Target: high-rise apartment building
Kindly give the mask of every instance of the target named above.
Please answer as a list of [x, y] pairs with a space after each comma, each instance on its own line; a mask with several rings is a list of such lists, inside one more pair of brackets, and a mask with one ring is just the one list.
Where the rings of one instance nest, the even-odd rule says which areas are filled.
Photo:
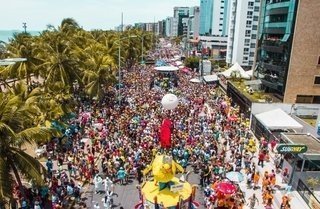
[[231, 65], [237, 62], [243, 67], [251, 68], [253, 66], [255, 57], [258, 28], [259, 20], [260, 0], [230, 0], [230, 13], [228, 39], [226, 62]]
[[165, 21], [165, 33], [167, 37], [174, 37], [178, 36], [178, 18], [172, 17], [167, 17]]
[[211, 35], [212, 31], [212, 27], [213, 7], [213, 0], [201, 0], [200, 3], [200, 34], [203, 35]]
[[212, 21], [212, 30], [211, 34], [215, 36], [227, 36], [228, 34], [229, 27], [230, 9], [230, 4], [231, 0], [214, 0], [213, 2]]
[[190, 7], [189, 12], [188, 29], [188, 37], [189, 39], [193, 39], [199, 36], [200, 20], [200, 7], [198, 6], [193, 6], [195, 7]]
[[228, 29], [230, 12], [229, 13], [230, 7], [230, 0], [201, 0], [200, 3], [200, 34], [210, 36], [210, 35], [219, 36], [227, 36], [229, 28]]
[[189, 7], [174, 7], [174, 19], [175, 17], [178, 21], [178, 25], [177, 32], [176, 31], [177, 36], [182, 36], [183, 34], [184, 28], [183, 21], [181, 21], [185, 18], [188, 18], [189, 16]]
[[256, 69], [254, 73], [255, 77], [261, 79], [265, 91], [279, 96], [286, 103], [320, 103], [320, 29], [319, 25], [320, 15], [320, 0], [262, 0], [261, 9], [261, 17], [259, 29], [259, 38]]

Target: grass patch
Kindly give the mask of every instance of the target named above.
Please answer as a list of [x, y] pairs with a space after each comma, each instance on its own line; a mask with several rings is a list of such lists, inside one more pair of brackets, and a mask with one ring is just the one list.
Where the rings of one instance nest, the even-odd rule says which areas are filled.
[[302, 120], [314, 127], [316, 126], [317, 119], [313, 119], [301, 118]]

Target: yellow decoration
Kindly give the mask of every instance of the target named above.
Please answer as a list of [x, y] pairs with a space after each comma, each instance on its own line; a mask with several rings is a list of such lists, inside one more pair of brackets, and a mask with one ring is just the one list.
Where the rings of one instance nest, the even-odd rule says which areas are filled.
[[51, 122], [47, 120], [45, 122], [45, 126], [48, 128], [52, 127], [51, 126]]
[[[192, 188], [190, 184], [185, 181], [181, 182], [175, 175], [177, 171], [184, 172], [184, 169], [177, 163], [173, 160], [171, 156], [157, 154], [152, 162], [143, 172], [144, 175], [147, 175], [151, 170], [154, 177], [154, 179], [146, 182], [142, 184], [141, 188], [141, 192], [143, 197], [148, 205], [152, 208], [156, 202], [159, 204], [163, 204], [164, 208], [175, 207], [179, 202], [182, 204], [187, 204], [187, 202], [192, 195]], [[160, 190], [160, 184], [168, 184], [172, 186], [170, 188], [167, 186]]]
[[181, 197], [183, 201], [185, 201], [190, 197], [192, 192], [192, 188], [190, 184], [187, 182], [183, 183], [179, 183], [179, 179], [175, 177], [174, 178], [170, 180], [176, 184], [183, 184], [183, 189], [177, 193], [171, 192], [169, 188], [166, 188], [160, 191], [159, 192], [158, 185], [157, 186], [155, 181], [149, 181], [144, 184], [141, 191], [142, 191], [143, 196], [145, 197], [148, 202], [154, 202], [154, 198], [157, 197], [157, 202], [159, 203], [163, 203], [164, 207], [167, 207], [165, 208], [176, 206], [179, 201], [179, 197]]
[[155, 180], [159, 182], [163, 182], [163, 183], [171, 181], [172, 179], [175, 175], [177, 170], [181, 171], [179, 172], [184, 172], [184, 169], [169, 156], [163, 155], [158, 155], [160, 154], [156, 155], [151, 165], [148, 166], [143, 172], [144, 175], [146, 175], [152, 170], [153, 175]]

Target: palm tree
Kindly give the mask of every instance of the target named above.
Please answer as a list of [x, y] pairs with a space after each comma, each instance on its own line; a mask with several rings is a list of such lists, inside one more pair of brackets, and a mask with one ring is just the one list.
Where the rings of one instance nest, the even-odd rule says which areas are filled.
[[63, 19], [60, 25], [59, 30], [63, 33], [68, 34], [66, 35], [71, 35], [73, 33], [78, 29], [80, 29], [80, 27], [78, 23], [72, 18], [67, 18]]
[[107, 86], [112, 84], [116, 81], [115, 77], [115, 73], [114, 69], [116, 68], [116, 62], [114, 58], [109, 54], [107, 50], [103, 45], [97, 43], [88, 47], [83, 51], [87, 57], [86, 61], [84, 63], [84, 75], [82, 80], [85, 85], [86, 92], [91, 98], [96, 97], [99, 99], [102, 98], [104, 91], [107, 87]]
[[21, 178], [23, 177], [27, 180], [33, 180], [36, 185], [41, 185], [44, 183], [43, 178], [46, 172], [44, 166], [38, 161], [24, 152], [19, 148], [26, 143], [31, 143], [35, 141], [40, 141], [44, 139], [49, 139], [51, 135], [51, 130], [47, 128], [39, 127], [34, 124], [34, 108], [32, 108], [22, 100], [22, 97], [10, 94], [0, 94], [0, 134], [1, 138], [0, 143], [0, 199], [12, 198], [13, 194], [13, 187], [15, 180], [19, 186], [20, 191], [24, 196], [23, 186]]
[[74, 53], [71, 48], [72, 43], [69, 41], [64, 39], [64, 36], [58, 33], [54, 33], [51, 37], [45, 37], [45, 39], [50, 39], [50, 41], [41, 43], [41, 47], [42, 51], [39, 55], [44, 60], [45, 60], [43, 64], [39, 66], [42, 69], [40, 75], [44, 78], [44, 82], [47, 88], [48, 87], [57, 82], [61, 82], [63, 85], [68, 86], [71, 90], [72, 84], [76, 79], [80, 83], [81, 81], [80, 76], [80, 72], [78, 66], [78, 59], [74, 55]]
[[12, 65], [8, 65], [1, 73], [3, 77], [8, 78], [13, 78], [26, 79], [26, 82], [28, 86], [31, 80], [31, 74], [36, 73], [37, 65], [41, 64], [42, 61], [35, 56], [37, 55], [33, 52], [37, 49], [36, 48], [31, 36], [28, 34], [22, 33], [18, 33], [20, 34], [14, 34], [14, 36], [10, 43], [7, 46], [8, 54], [7, 56], [11, 58], [26, 58], [26, 61], [20, 62], [16, 62], [16, 63]]

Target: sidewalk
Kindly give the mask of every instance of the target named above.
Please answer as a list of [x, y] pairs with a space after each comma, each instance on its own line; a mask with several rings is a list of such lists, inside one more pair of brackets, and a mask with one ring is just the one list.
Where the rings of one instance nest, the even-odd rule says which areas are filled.
[[[273, 206], [274, 209], [279, 209], [281, 204], [283, 195], [287, 194], [291, 199], [290, 203], [291, 207], [291, 209], [306, 209], [310, 208], [308, 206], [302, 198], [297, 191], [293, 191], [289, 192], [286, 191], [287, 185], [287, 183], [282, 183], [282, 178], [281, 173], [277, 174], [276, 175], [276, 184], [280, 187], [275, 189], [274, 195]], [[259, 201], [259, 205], [256, 205], [255, 209], [264, 209], [265, 207], [262, 203], [261, 178], [259, 184], [260, 188], [254, 190], [252, 189], [248, 189], [246, 183], [246, 179], [241, 183], [239, 185], [241, 189], [244, 193], [246, 201], [248, 201], [248, 198], [252, 196], [254, 192], [255, 193]], [[274, 153], [270, 153], [270, 162], [266, 162], [265, 161], [263, 169], [261, 166], [257, 166], [258, 170], [263, 174], [266, 171], [270, 172], [273, 168], [275, 171], [275, 166], [273, 162], [274, 157]], [[257, 160], [257, 155], [256, 153], [253, 159], [256, 164], [257, 164], [258, 158]], [[244, 209], [249, 209], [249, 207], [245, 205]]]

